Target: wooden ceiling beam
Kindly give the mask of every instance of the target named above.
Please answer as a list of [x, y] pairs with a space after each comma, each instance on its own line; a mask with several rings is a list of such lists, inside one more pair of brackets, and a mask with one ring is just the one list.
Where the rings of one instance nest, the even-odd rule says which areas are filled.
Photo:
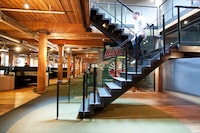
[[37, 21], [38, 22], [20, 22], [24, 25], [33, 31], [37, 31], [39, 29], [44, 29], [48, 30], [51, 34], [54, 33], [83, 33], [85, 32], [83, 28], [82, 24], [71, 24], [67, 23], [47, 22], [49, 23], [45, 22], [41, 22]]
[[67, 40], [59, 39], [61, 40], [54, 39], [50, 39], [52, 40], [48, 40], [54, 44], [58, 44], [59, 45], [63, 44], [71, 46], [82, 47], [95, 47], [95, 46], [99, 47], [103, 47], [104, 43], [102, 40]]

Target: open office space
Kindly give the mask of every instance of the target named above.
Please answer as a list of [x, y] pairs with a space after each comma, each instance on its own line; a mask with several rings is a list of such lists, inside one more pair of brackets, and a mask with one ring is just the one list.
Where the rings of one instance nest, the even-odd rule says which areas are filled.
[[0, 3], [0, 70], [0, 133], [16, 133], [34, 132], [32, 133], [55, 132], [64, 133], [83, 132], [88, 133], [93, 132], [158, 133], [199, 133], [200, 129], [199, 100], [200, 96], [199, 83], [200, 50], [199, 37], [200, 2], [196, 0], [169, 0], [162, 1], [156, 0], [137, 0], [133, 1], [129, 0], [111, 0], [107, 1], [103, 0], [73, 0], [69, 1], [61, 0], [40, 0], [36, 1], [26, 0], [2, 0]]

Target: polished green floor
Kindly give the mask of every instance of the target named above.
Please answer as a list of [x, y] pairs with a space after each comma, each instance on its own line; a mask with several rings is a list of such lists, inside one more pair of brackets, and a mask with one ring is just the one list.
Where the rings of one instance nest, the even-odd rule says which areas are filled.
[[191, 133], [187, 127], [186, 127], [180, 122], [169, 115], [157, 109], [134, 100], [130, 98], [119, 98], [110, 105], [109, 104], [106, 108], [99, 112], [94, 116], [83, 120], [77, 119], [78, 109], [79, 109], [82, 97], [81, 98], [82, 90], [82, 78], [76, 78], [71, 81], [70, 94], [70, 102], [68, 102], [68, 91], [65, 85], [61, 86], [60, 89], [59, 116], [57, 121], [56, 116], [56, 85], [47, 86], [48, 92], [44, 94], [38, 98], [0, 117], [0, 133], [80, 133], [121, 133]]

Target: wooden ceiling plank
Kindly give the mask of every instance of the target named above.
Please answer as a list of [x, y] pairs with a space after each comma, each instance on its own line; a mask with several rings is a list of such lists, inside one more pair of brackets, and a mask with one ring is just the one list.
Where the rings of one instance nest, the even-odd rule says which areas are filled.
[[77, 23], [79, 23], [83, 24], [82, 20], [83, 22], [82, 9], [80, 3], [80, 1], [78, 0], [70, 0], [72, 7], [72, 8], [74, 12], [75, 17], [77, 21]]
[[[93, 33], [85, 33], [85, 27], [89, 27], [89, 0], [28, 0], [30, 6], [30, 10], [46, 11], [50, 10], [55, 11], [64, 11], [66, 14], [54, 14], [30, 12], [21, 12], [1, 11], [4, 13], [26, 27], [29, 30], [34, 32], [40, 29], [46, 29], [52, 33], [48, 36], [48, 40], [54, 44], [67, 44], [67, 46], [72, 46], [77, 48], [82, 47], [87, 49], [93, 47], [98, 47], [103, 48], [103, 42], [101, 38], [105, 38], [105, 35], [101, 35]], [[38, 46], [38, 42], [28, 34], [21, 32], [14, 28], [4, 24], [2, 26], [0, 22], [0, 29], [9, 35], [12, 35], [12, 37], [21, 40], [26, 40], [30, 44], [34, 46]], [[0, 0], [0, 8], [16, 9], [16, 8], [24, 10], [24, 0]], [[84, 58], [84, 60], [97, 61], [88, 58]], [[56, 33], [60, 36], [56, 37], [57, 36], [53, 34]], [[55, 38], [62, 38], [60, 40]], [[3, 27], [7, 26], [8, 28]], [[95, 54], [92, 56], [96, 56]], [[26, 50], [29, 52], [31, 51]]]
[[45, 1], [46, 4], [49, 8], [49, 10], [61, 11], [65, 11], [64, 10], [60, 2], [60, 0], [45, 0], [46, 2]]
[[76, 23], [76, 19], [74, 15], [74, 11], [72, 7], [71, 1], [69, 0], [68, 1], [64, 0], [60, 0], [61, 3], [66, 13], [66, 17], [69, 18], [70, 23]]

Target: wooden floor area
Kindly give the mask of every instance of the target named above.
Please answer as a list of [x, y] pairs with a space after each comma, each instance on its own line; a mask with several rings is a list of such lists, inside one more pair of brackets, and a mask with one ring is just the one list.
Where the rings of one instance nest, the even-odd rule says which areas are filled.
[[[19, 107], [24, 104], [40, 96], [40, 94], [35, 93], [34, 90], [36, 87], [37, 86], [28, 86], [26, 87], [25, 87], [18, 89], [7, 91], [0, 91], [0, 116], [14, 109]], [[57, 79], [52, 79], [50, 80], [49, 81], [50, 86], [51, 84], [55, 84], [57, 83]], [[63, 79], [66, 80], [68, 79]]]
[[0, 91], [0, 116], [20, 106], [38, 97], [39, 96], [41, 95], [36, 93], [32, 90], [36, 87], [34, 86], [28, 86], [30, 87], [26, 87], [19, 89], [7, 91]]
[[[200, 101], [200, 97], [192, 97], [190, 96], [177, 93], [170, 93], [166, 92], [162, 93], [148, 92], [140, 92], [138, 91], [134, 92], [132, 90], [125, 92], [125, 94], [120, 97], [123, 98], [130, 98], [135, 100], [136, 101], [141, 102], [147, 105], [149, 105], [160, 110], [169, 114], [175, 118], [176, 118], [186, 125], [191, 131], [193, 133], [200, 133], [200, 103], [197, 103]], [[39, 96], [41, 95], [36, 93], [32, 90], [37, 86], [28, 86], [30, 87], [9, 91], [4, 91], [0, 92], [0, 115], [2, 115], [14, 109]], [[55, 80], [50, 82], [52, 83], [56, 83]]]
[[190, 129], [192, 133], [200, 133], [200, 97], [191, 96], [189, 95], [172, 92], [157, 93], [153, 92], [135, 92], [129, 91], [120, 97], [125, 98], [131, 98], [135, 100], [136, 101], [149, 105], [162, 111], [168, 114], [177, 119], [183, 123]]

